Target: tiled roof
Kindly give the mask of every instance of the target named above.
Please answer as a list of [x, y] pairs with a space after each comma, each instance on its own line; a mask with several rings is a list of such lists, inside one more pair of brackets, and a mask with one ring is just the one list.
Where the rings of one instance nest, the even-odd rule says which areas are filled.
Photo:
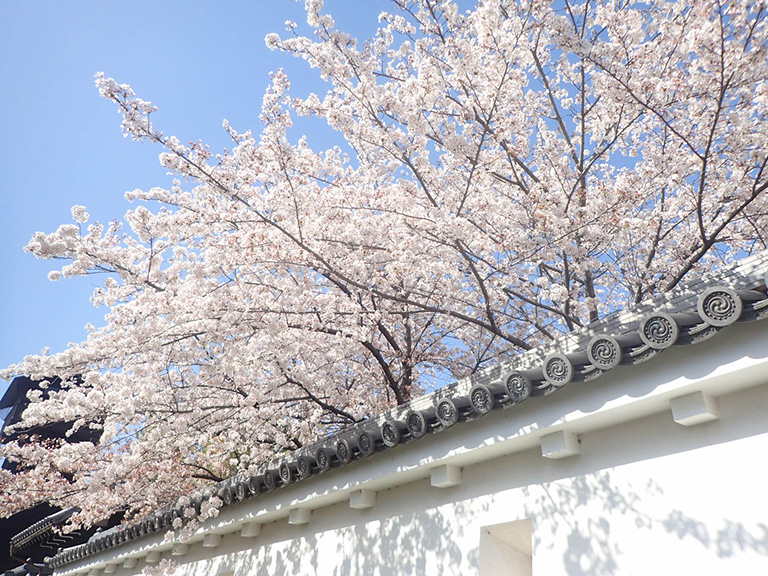
[[47, 538], [52, 528], [63, 525], [73, 514], [80, 510], [75, 507], [56, 512], [36, 522], [21, 532], [12, 537], [10, 541], [11, 551], [15, 554], [21, 552], [26, 548]]
[[[647, 361], [673, 346], [691, 345], [707, 340], [734, 323], [768, 318], [768, 255], [766, 251], [714, 272], [697, 281], [638, 305], [627, 311], [619, 312], [538, 348], [511, 358], [461, 381], [452, 384], [318, 441], [264, 467], [259, 474], [248, 477], [234, 477], [216, 485], [207, 497], [218, 496], [225, 507], [319, 474], [331, 473], [333, 469], [352, 465], [378, 451], [387, 450], [480, 418], [493, 409], [511, 409], [531, 397], [549, 395], [571, 383], [593, 380], [621, 365], [634, 365]], [[183, 505], [171, 505], [138, 522], [94, 535], [87, 543], [61, 551], [49, 563], [54, 569], [152, 533], [170, 529], [174, 518], [183, 518]], [[199, 496], [192, 501], [199, 511], [205, 497]]]

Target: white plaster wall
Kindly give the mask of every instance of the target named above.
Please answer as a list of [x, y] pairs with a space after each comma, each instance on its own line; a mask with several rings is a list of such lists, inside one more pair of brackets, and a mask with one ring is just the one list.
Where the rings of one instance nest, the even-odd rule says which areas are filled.
[[[225, 509], [215, 523], [201, 529], [225, 534], [219, 548], [203, 548], [201, 540], [190, 544], [186, 555], [170, 557], [170, 546], [157, 534], [63, 567], [56, 576], [135, 576], [145, 568], [148, 550], [179, 563], [177, 576], [410, 575], [465, 575], [526, 574], [525, 559], [503, 554], [503, 548], [482, 539], [489, 527], [529, 518], [532, 522], [532, 572], [535, 576], [639, 574], [768, 575], [768, 463], [768, 333], [764, 321], [741, 325], [696, 346], [670, 348], [660, 359], [629, 368], [621, 367], [592, 382], [570, 385], [559, 392], [454, 428]], [[701, 390], [716, 398], [721, 419], [689, 428], [673, 422], [669, 400]], [[581, 454], [560, 460], [543, 459], [539, 445], [542, 435], [561, 430], [580, 434]], [[463, 465], [461, 485], [449, 488], [432, 488], [428, 476], [431, 466]], [[349, 492], [363, 488], [377, 491], [375, 507], [363, 510], [349, 509]], [[313, 510], [307, 525], [288, 525], [289, 510], [298, 506]], [[257, 538], [243, 538], [238, 531], [243, 522], [263, 523]], [[137, 565], [128, 569], [123, 563], [127, 557], [139, 558]]]
[[518, 576], [532, 576], [532, 557], [528, 554], [524, 554], [495, 537], [487, 530], [483, 530], [480, 535], [479, 550], [479, 571], [484, 576], [507, 576], [511, 574]]
[[[768, 385], [719, 397], [721, 419], [689, 428], [674, 423], [669, 411], [581, 436], [582, 454], [562, 460], [546, 460], [536, 448], [464, 468], [461, 486], [441, 489], [430, 486], [429, 478], [381, 491], [373, 508], [353, 511], [345, 502], [315, 509], [310, 524], [292, 527], [283, 519], [264, 525], [257, 538], [243, 538], [237, 533], [228, 534], [219, 549], [202, 548], [198, 542], [179, 561], [178, 576], [255, 575], [467, 575], [498, 568], [497, 561], [480, 562], [483, 527], [531, 517], [533, 525], [533, 575], [647, 574], [746, 575], [768, 574], [768, 464]], [[117, 567], [116, 576], [141, 571], [142, 563], [132, 570]], [[510, 562], [508, 574], [518, 572]]]

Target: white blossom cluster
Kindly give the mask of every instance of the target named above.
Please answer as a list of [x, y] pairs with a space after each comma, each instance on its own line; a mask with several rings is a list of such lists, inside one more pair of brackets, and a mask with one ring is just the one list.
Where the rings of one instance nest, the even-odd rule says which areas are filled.
[[[80, 522], [89, 523], [126, 508], [128, 520], [231, 474], [254, 474], [265, 460], [413, 397], [436, 383], [467, 376], [484, 365], [584, 325], [616, 309], [652, 296], [734, 257], [765, 247], [768, 179], [768, 30], [763, 2], [677, 0], [562, 2], [487, 0], [465, 14], [450, 0], [395, 1], [392, 14], [381, 14], [379, 34], [362, 44], [337, 28], [318, 0], [307, 0], [307, 30], [291, 22], [286, 39], [270, 34], [266, 45], [303, 59], [328, 82], [327, 94], [296, 98], [284, 73], [276, 72], [262, 100], [260, 131], [239, 132], [224, 122], [234, 149], [215, 156], [201, 143], [184, 144], [156, 130], [149, 119], [156, 109], [126, 86], [98, 74], [97, 89], [118, 106], [125, 135], [163, 145], [162, 163], [178, 178], [171, 187], [129, 193], [136, 205], [119, 225], [91, 223], [85, 207], [72, 208], [74, 223], [34, 236], [27, 249], [40, 258], [63, 258], [66, 263], [51, 279], [103, 271], [106, 280], [93, 294], [93, 303], [108, 310], [104, 325], [92, 328], [86, 341], [55, 354], [29, 357], [6, 372], [83, 381], [35, 400], [25, 414], [25, 426], [56, 421], [99, 430], [98, 443], [47, 443], [28, 438], [0, 447], [0, 455], [23, 463], [23, 474], [0, 473], [0, 513], [9, 514], [40, 499], [81, 507]], [[287, 134], [296, 114], [326, 122], [344, 138], [344, 149], [314, 150], [308, 137], [292, 143]]]

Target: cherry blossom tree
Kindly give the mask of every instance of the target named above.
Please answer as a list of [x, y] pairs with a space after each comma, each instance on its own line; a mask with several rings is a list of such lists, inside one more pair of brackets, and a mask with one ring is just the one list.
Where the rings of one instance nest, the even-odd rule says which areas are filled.
[[[135, 95], [129, 86], [97, 74], [97, 89], [121, 111], [123, 134], [162, 145], [161, 161], [176, 178], [171, 186], [126, 194], [136, 205], [119, 224], [91, 223], [85, 207], [73, 207], [73, 221], [51, 234], [37, 233], [26, 248], [36, 256], [66, 261], [51, 278], [104, 273], [92, 301], [108, 311], [103, 327], [91, 327], [86, 341], [56, 354], [28, 357], [5, 372], [80, 380], [62, 391], [33, 395], [24, 426], [56, 420], [101, 431], [99, 443], [10, 442], [1, 455], [23, 463], [23, 473], [0, 476], [0, 512], [7, 513], [40, 499], [80, 506], [85, 524], [122, 508], [130, 519], [198, 487], [239, 472], [253, 472], [261, 462], [492, 363], [578, 328], [609, 313], [658, 294], [736, 257], [766, 247], [768, 171], [768, 31], [764, 1], [486, 0], [466, 13], [449, 0], [394, 0], [391, 13], [381, 14], [378, 34], [362, 43], [337, 28], [318, 0], [306, 0], [307, 26], [289, 23], [286, 36], [268, 35], [267, 47], [304, 59], [328, 83], [325, 95], [293, 95], [285, 73], [276, 72], [263, 98], [260, 131], [239, 131], [225, 123], [233, 148], [216, 154], [199, 142], [184, 144], [155, 127], [155, 107]], [[340, 138], [337, 147], [316, 151], [307, 137], [292, 141], [288, 133], [298, 115], [328, 124]]]

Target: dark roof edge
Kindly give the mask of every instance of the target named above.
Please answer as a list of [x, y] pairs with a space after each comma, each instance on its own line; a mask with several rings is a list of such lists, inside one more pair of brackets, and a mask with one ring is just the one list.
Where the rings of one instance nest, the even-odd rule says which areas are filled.
[[52, 527], [63, 525], [71, 516], [80, 511], [80, 508], [72, 507], [54, 513], [36, 522], [27, 528], [10, 538], [10, 548], [11, 554], [15, 554], [20, 551], [44, 538], [50, 531]]
[[618, 312], [548, 344], [501, 362], [476, 374], [354, 425], [265, 465], [259, 474], [247, 477], [236, 476], [218, 484], [206, 493], [191, 498], [191, 503], [166, 506], [138, 522], [95, 535], [86, 543], [62, 551], [49, 560], [50, 566], [57, 568], [152, 533], [171, 529], [175, 518], [185, 519], [184, 508], [193, 507], [199, 512], [204, 499], [218, 495], [223, 507], [365, 458], [377, 451], [388, 449], [481, 417], [493, 409], [508, 408], [521, 403], [531, 396], [545, 396], [573, 382], [593, 380], [618, 366], [639, 364], [675, 345], [689, 345], [707, 340], [729, 325], [768, 318], [768, 251], [764, 251], [627, 310]]

